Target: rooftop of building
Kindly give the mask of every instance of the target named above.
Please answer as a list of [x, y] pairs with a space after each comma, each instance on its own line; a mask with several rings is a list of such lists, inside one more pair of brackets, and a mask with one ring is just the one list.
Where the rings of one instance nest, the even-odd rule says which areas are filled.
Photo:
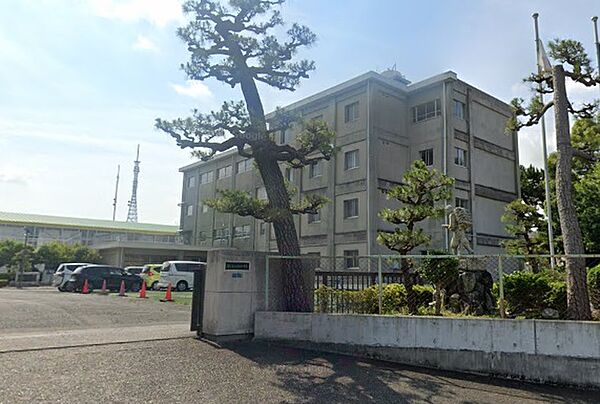
[[[325, 98], [346, 90], [351, 87], [355, 86], [368, 80], [375, 80], [408, 94], [447, 80], [458, 80], [457, 72], [451, 71], [447, 71], [414, 83], [412, 83], [408, 80], [399, 72], [395, 70], [387, 70], [381, 73], [370, 71], [302, 99], [283, 107], [284, 110], [293, 110], [301, 108]], [[179, 171], [184, 172], [206, 163], [205, 161], [198, 161], [180, 168]], [[233, 154], [237, 154], [237, 149], [233, 149], [217, 154], [216, 157], [222, 157]], [[503, 104], [509, 107], [504, 101], [500, 100], [495, 97], [480, 90], [481, 92]], [[266, 115], [267, 119], [273, 118], [275, 111]]]
[[91, 230], [132, 232], [173, 235], [177, 234], [179, 227], [177, 226], [159, 224], [141, 223], [81, 218], [57, 216], [35, 214], [8, 212], [0, 212], [0, 224], [20, 226], [40, 226], [49, 227], [72, 228]]

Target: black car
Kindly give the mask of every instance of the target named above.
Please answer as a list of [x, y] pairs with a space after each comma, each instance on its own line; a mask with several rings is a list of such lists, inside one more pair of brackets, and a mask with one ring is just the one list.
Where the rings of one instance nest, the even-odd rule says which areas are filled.
[[141, 286], [141, 280], [139, 276], [128, 273], [122, 268], [100, 265], [87, 265], [76, 269], [71, 275], [71, 277], [65, 288], [67, 291], [81, 291], [87, 278], [89, 290], [101, 289], [104, 281], [106, 281], [106, 286], [107, 290], [115, 291], [119, 291], [122, 280], [125, 282], [125, 288], [127, 291], [138, 292]]

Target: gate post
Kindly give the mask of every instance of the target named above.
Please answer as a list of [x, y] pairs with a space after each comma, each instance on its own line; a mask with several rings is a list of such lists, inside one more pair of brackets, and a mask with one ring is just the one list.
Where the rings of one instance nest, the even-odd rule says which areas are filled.
[[198, 337], [202, 337], [202, 327], [204, 307], [204, 303], [206, 272], [206, 268], [199, 271], [194, 271], [192, 300], [191, 309], [191, 318], [190, 331], [196, 331]]

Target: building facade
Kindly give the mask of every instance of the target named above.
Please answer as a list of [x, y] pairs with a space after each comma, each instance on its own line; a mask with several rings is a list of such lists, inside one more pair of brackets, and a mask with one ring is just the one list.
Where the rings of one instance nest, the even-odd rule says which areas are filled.
[[55, 240], [69, 244], [82, 244], [90, 246], [112, 242], [176, 243], [179, 237], [177, 226], [143, 223], [137, 223], [44, 215], [7, 212], [0, 212], [0, 240], [11, 239], [27, 243], [35, 247]]
[[[518, 197], [518, 147], [516, 134], [505, 135], [505, 125], [512, 113], [509, 105], [460, 80], [454, 72], [448, 72], [411, 84], [398, 72], [389, 71], [382, 73], [370, 72], [285, 107], [295, 111], [306, 119], [323, 119], [335, 130], [338, 152], [333, 159], [295, 170], [282, 165], [284, 176], [300, 191], [299, 196], [314, 193], [323, 194], [331, 200], [317, 215], [304, 215], [295, 219], [303, 253], [337, 256], [388, 254], [394, 253], [376, 242], [377, 231], [394, 229], [380, 218], [378, 214], [384, 207], [396, 207], [397, 203], [386, 199], [385, 190], [400, 183], [403, 174], [414, 160], [418, 159], [455, 179], [453, 205], [465, 207], [471, 214], [473, 221], [471, 240], [476, 254], [500, 253], [500, 243], [508, 236], [500, 219], [507, 203]], [[252, 162], [230, 150], [207, 162], [197, 162], [180, 169], [183, 174], [183, 187], [181, 207], [181, 233], [187, 243], [208, 248], [223, 247], [267, 251], [277, 248], [269, 225], [255, 219], [217, 212], [201, 202], [215, 196], [218, 189], [240, 189], [259, 197], [267, 197], [260, 177]], [[449, 234], [442, 226], [446, 219], [425, 221], [422, 226], [432, 237], [432, 244], [417, 251], [447, 246]], [[278, 143], [294, 143], [294, 129], [278, 135]]]

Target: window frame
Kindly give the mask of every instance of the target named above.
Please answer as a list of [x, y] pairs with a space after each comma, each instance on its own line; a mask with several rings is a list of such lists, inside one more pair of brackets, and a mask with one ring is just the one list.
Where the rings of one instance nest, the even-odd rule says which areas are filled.
[[355, 121], [359, 119], [359, 101], [355, 101], [353, 102], [345, 105], [344, 108], [344, 123], [350, 123]]
[[213, 182], [214, 178], [213, 170], [202, 173], [199, 176], [199, 183], [200, 185], [207, 184]]
[[[359, 168], [360, 164], [359, 151], [359, 149], [354, 149], [352, 150], [346, 151], [344, 154], [344, 171], [347, 171]], [[353, 158], [353, 162], [356, 164], [352, 166], [349, 166], [349, 156], [355, 156], [355, 158]]]
[[[421, 160], [425, 163], [427, 167], [431, 167], [434, 166], [434, 149], [432, 148], [428, 148], [419, 151], [419, 156]], [[430, 163], [428, 163], [427, 159], [424, 157], [430, 157]]]
[[[343, 200], [343, 218], [344, 220], [349, 219], [355, 219], [359, 217], [359, 199], [357, 198], [349, 198], [351, 199], [347, 199]], [[354, 213], [354, 212], [349, 212], [350, 208], [347, 208], [348, 205], [349, 207], [351, 202], [355, 207], [355, 214], [353, 215], [349, 215], [346, 213]]]
[[[412, 116], [413, 123], [417, 123], [425, 121], [436, 117], [441, 116], [441, 98], [436, 98], [436, 99], [419, 104], [412, 107]], [[433, 103], [433, 110], [431, 111], [428, 110], [429, 106]], [[418, 113], [420, 108], [423, 108], [422, 114]]]
[[190, 204], [189, 203], [186, 207], [186, 217], [189, 217], [193, 216], [194, 212], [194, 205]]
[[321, 223], [321, 213], [319, 209], [317, 212], [318, 213], [309, 213], [307, 216], [307, 220], [308, 224], [316, 224]]
[[[468, 168], [468, 152], [467, 150], [457, 146], [453, 147], [455, 148], [454, 164], [459, 167]], [[462, 153], [462, 157], [461, 159], [461, 155]], [[462, 159], [462, 163], [461, 165], [461, 161]]]
[[360, 268], [359, 263], [359, 251], [355, 249], [353, 250], [344, 250], [343, 253], [344, 261], [344, 265], [345, 269], [356, 269]]
[[[309, 168], [309, 177], [310, 179], [320, 177], [324, 176], [323, 175], [323, 170], [322, 161], [320, 160], [318, 161], [313, 162], [308, 166]], [[319, 167], [319, 168], [318, 172], [315, 172], [315, 167]]]
[[188, 189], [193, 188], [196, 186], [196, 178], [194, 175], [187, 177], [187, 187]]
[[466, 110], [466, 104], [463, 102], [459, 100], [454, 99], [454, 104], [453, 113], [454, 117], [459, 118], [457, 119], [465, 120]]
[[[470, 211], [470, 200], [467, 198], [455, 197], [455, 207], [461, 207], [468, 211]], [[463, 203], [464, 201], [464, 205], [463, 207]], [[461, 201], [461, 203], [458, 202]]]
[[[233, 169], [231, 164], [228, 164], [228, 165], [221, 167], [218, 168], [216, 178], [217, 176], [217, 180], [219, 180], [231, 177], [232, 175], [232, 171]], [[225, 174], [226, 175], [222, 176], [220, 174], [224, 169]]]

